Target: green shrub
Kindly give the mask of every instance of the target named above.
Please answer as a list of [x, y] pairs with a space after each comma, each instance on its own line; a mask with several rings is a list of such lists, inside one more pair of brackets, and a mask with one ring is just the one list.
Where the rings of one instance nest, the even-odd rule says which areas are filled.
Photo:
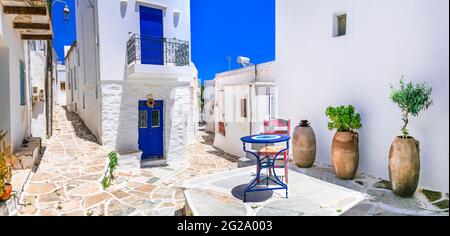
[[102, 185], [105, 190], [109, 188], [112, 184], [112, 182], [114, 179], [114, 172], [116, 169], [118, 165], [118, 156], [116, 152], [110, 152], [108, 155], [109, 159], [108, 170], [109, 168], [108, 174], [106, 174], [104, 178], [102, 180]]
[[330, 120], [328, 124], [328, 128], [330, 131], [335, 130], [339, 132], [355, 132], [362, 127], [361, 118], [360, 114], [356, 113], [354, 106], [350, 105], [349, 106], [327, 107], [326, 114]]
[[412, 82], [405, 84], [403, 77], [400, 81], [400, 87], [401, 88], [397, 89], [391, 86], [391, 93], [390, 97], [393, 102], [399, 106], [402, 111], [402, 117], [403, 125], [401, 129], [404, 138], [409, 138], [409, 131], [407, 127], [409, 122], [410, 115], [417, 117], [421, 111], [428, 109], [432, 104], [433, 106], [433, 101], [430, 97], [432, 92], [432, 88], [427, 86], [426, 83], [413, 84]]

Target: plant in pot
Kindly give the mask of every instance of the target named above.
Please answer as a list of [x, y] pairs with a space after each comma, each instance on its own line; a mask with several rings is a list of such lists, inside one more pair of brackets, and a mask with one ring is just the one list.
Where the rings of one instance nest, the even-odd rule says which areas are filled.
[[12, 189], [12, 185], [10, 184], [12, 176], [12, 171], [10, 163], [8, 162], [4, 152], [3, 138], [6, 136], [6, 132], [3, 132], [3, 130], [0, 130], [0, 199], [1, 201], [5, 201], [9, 199], [11, 195]]
[[410, 82], [405, 84], [403, 77], [400, 81], [400, 87], [397, 89], [391, 86], [391, 93], [390, 97], [393, 102], [394, 103], [399, 106], [402, 112], [402, 118], [403, 124], [401, 128], [402, 135], [395, 138], [390, 148], [389, 159], [389, 175], [393, 190], [396, 195], [403, 197], [409, 197], [413, 195], [417, 189], [420, 175], [420, 143], [413, 137], [409, 133], [408, 126], [411, 116], [417, 117], [421, 111], [428, 109], [433, 104], [433, 100], [431, 98], [432, 88], [428, 87], [425, 83], [414, 84]]
[[359, 136], [357, 132], [358, 129], [362, 128], [361, 117], [359, 113], [357, 113], [354, 106], [350, 105], [346, 106], [331, 107], [327, 108], [326, 113], [329, 119], [328, 127], [330, 131], [335, 130], [337, 131], [334, 137], [332, 145], [332, 163], [333, 169], [337, 177], [344, 180], [350, 180], [354, 178], [357, 172], [359, 163]]
[[310, 124], [310, 122], [306, 120], [302, 120], [299, 125], [295, 128], [293, 138], [293, 149], [294, 161], [297, 166], [303, 168], [308, 168], [312, 167], [315, 161], [316, 155], [316, 139], [314, 131]]

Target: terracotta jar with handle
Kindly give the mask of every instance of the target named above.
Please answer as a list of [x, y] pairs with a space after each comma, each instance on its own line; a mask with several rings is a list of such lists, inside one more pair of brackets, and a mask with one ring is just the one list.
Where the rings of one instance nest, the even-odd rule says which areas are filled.
[[349, 180], [354, 179], [358, 169], [359, 161], [359, 138], [357, 133], [353, 132], [336, 132], [333, 140], [332, 147], [332, 163], [333, 169], [337, 177], [344, 180]]
[[296, 127], [294, 131], [292, 144], [293, 150], [294, 161], [297, 166], [303, 168], [308, 168], [312, 167], [315, 161], [316, 157], [316, 140], [315, 133], [309, 122], [306, 120], [302, 120], [300, 125]]

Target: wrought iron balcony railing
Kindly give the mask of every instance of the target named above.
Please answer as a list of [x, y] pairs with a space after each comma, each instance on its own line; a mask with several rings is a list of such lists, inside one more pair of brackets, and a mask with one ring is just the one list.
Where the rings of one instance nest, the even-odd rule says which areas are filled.
[[188, 66], [190, 62], [190, 50], [189, 43], [190, 42], [176, 39], [160, 38], [156, 38], [152, 36], [133, 34], [127, 43], [127, 57], [128, 65], [135, 63], [138, 64], [167, 65], [178, 66]]

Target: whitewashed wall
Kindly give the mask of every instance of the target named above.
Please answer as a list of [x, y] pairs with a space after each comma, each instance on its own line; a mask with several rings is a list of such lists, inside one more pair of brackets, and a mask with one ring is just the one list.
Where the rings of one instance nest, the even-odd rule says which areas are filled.
[[[29, 111], [29, 93], [26, 98], [28, 105], [20, 106], [20, 61], [25, 62], [23, 42], [18, 32], [12, 28], [12, 24], [11, 19], [3, 14], [3, 8], [0, 3], [0, 67], [2, 70], [0, 73], [2, 92], [9, 93], [9, 99], [6, 98], [6, 95], [0, 95], [2, 99], [0, 103], [0, 111], [7, 111], [0, 113], [0, 120], [0, 125], [5, 126], [0, 128], [9, 130], [9, 134], [7, 138], [8, 145], [11, 145], [12, 151], [18, 148], [22, 143], [23, 139], [27, 138], [30, 134]], [[27, 82], [26, 87], [26, 91], [29, 91], [29, 86]]]
[[[169, 0], [151, 0], [139, 1], [129, 0], [126, 4], [118, 0], [110, 1], [91, 0], [94, 8], [90, 7], [89, 1], [79, 1], [77, 5], [77, 26], [78, 48], [81, 62], [79, 68], [80, 81], [86, 80], [80, 90], [85, 96], [86, 108], [79, 111], [80, 115], [102, 144], [111, 149], [121, 152], [129, 152], [138, 151], [138, 131], [137, 124], [138, 100], [146, 100], [148, 93], [153, 93], [156, 99], [163, 99], [166, 103], [166, 149], [170, 160], [182, 154], [173, 154], [184, 148], [195, 135], [198, 125], [198, 120], [193, 113], [198, 113], [198, 108], [191, 105], [198, 101], [193, 95], [197, 90], [195, 84], [196, 69], [193, 70], [192, 81], [185, 84], [176, 84], [154, 83], [151, 79], [133, 82], [127, 76], [127, 42], [132, 33], [140, 33], [139, 4], [164, 9], [164, 37], [169, 38], [175, 38], [190, 41], [190, 14], [189, 1]], [[180, 11], [180, 19], [177, 26], [174, 22], [173, 12], [176, 10]]]
[[215, 104], [215, 80], [211, 80], [209, 81], [204, 81], [204, 108], [203, 113], [202, 115], [205, 122], [206, 122], [205, 131], [210, 132], [215, 132], [214, 110]]
[[[214, 145], [228, 153], [241, 157], [246, 156], [242, 149], [242, 143], [239, 139], [245, 136], [262, 132], [264, 128], [263, 123], [267, 111], [257, 109], [265, 100], [256, 101], [257, 97], [254, 90], [250, 93], [250, 83], [259, 82], [275, 82], [275, 62], [270, 62], [257, 65], [257, 80], [255, 80], [255, 67], [253, 66], [217, 74], [215, 80], [215, 107], [214, 111], [215, 133]], [[248, 118], [240, 118], [240, 99], [247, 95], [248, 103]], [[226, 132], [225, 136], [219, 133], [219, 121], [220, 123], [223, 110], [225, 114]], [[227, 101], [225, 107], [220, 101], [221, 91], [224, 91], [225, 97]], [[252, 122], [250, 119], [252, 116]]]
[[[67, 98], [66, 100], [67, 94], [66, 96], [67, 86], [67, 81], [66, 76], [65, 65], [58, 64], [57, 67], [57, 79], [58, 83], [56, 87], [56, 93], [57, 103], [62, 106], [66, 106], [67, 104]], [[66, 90], [61, 90], [61, 83], [65, 83], [65, 88]]]
[[[38, 93], [41, 89], [45, 91], [45, 76], [46, 58], [45, 51], [41, 50], [33, 50], [29, 49], [28, 56], [29, 54], [29, 70], [31, 83], [31, 87], [38, 87]], [[37, 137], [46, 138], [46, 110], [45, 101], [38, 101], [32, 106], [31, 125], [31, 133], [33, 137]], [[45, 50], [47, 48], [44, 46], [40, 46]]]
[[[326, 106], [353, 104], [362, 115], [364, 127], [360, 132], [361, 161], [359, 170], [387, 179], [389, 147], [394, 137], [400, 133], [401, 121], [401, 111], [389, 100], [390, 84], [397, 84], [404, 74], [408, 80], [415, 82], [425, 81], [434, 88], [433, 95], [436, 104], [417, 118], [412, 118], [410, 126], [411, 134], [421, 141], [422, 166], [420, 186], [448, 192], [449, 188], [449, 0], [344, 0], [340, 1], [328, 0], [317, 1], [307, 0], [278, 0], [276, 4], [277, 26], [277, 83], [280, 93], [280, 116], [289, 117], [296, 123], [303, 119], [309, 119], [316, 132], [318, 143], [318, 161], [330, 163], [330, 151], [333, 134], [327, 130]], [[347, 12], [347, 36], [332, 38], [333, 14], [339, 12]]]
[[[77, 82], [77, 89], [76, 94], [78, 113], [92, 133], [102, 142], [101, 129], [101, 117], [100, 108], [101, 104], [99, 86], [99, 61], [98, 52], [99, 48], [98, 39], [98, 3], [108, 4], [112, 4], [112, 0], [104, 1], [92, 0], [90, 1], [77, 1], [76, 6], [77, 49], [73, 52], [79, 59], [75, 57], [74, 68], [71, 69], [76, 71], [74, 78]], [[104, 59], [111, 62], [118, 56], [116, 55]], [[116, 26], [107, 22], [104, 26], [114, 28]], [[116, 37], [115, 35], [105, 35], [105, 37], [112, 39]], [[107, 68], [112, 70], [114, 65]], [[90, 4], [92, 1], [93, 7]]]

